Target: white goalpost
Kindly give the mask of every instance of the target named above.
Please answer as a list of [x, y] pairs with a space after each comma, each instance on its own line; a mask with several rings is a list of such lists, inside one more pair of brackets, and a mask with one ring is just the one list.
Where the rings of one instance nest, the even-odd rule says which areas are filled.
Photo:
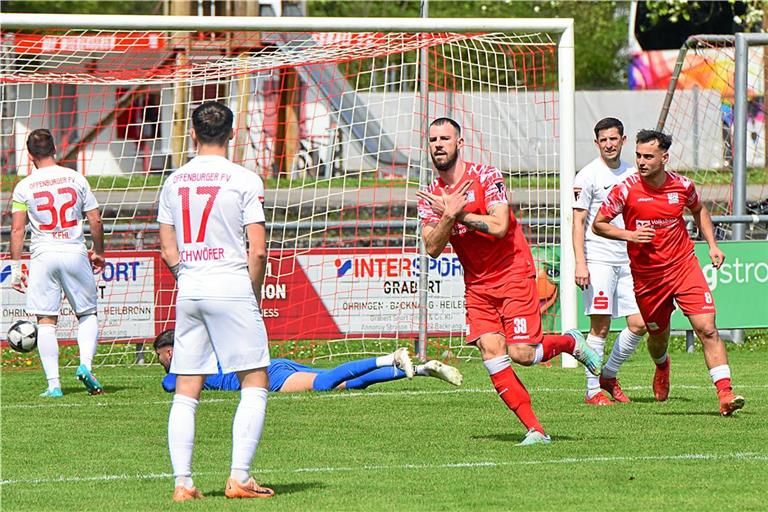
[[[522, 223], [537, 264], [537, 282], [545, 331], [557, 332], [577, 326], [575, 264], [571, 246], [572, 186], [575, 171], [573, 22], [569, 19], [496, 19], [197, 17], [0, 14], [0, 83], [3, 95], [1, 120], [2, 213], [8, 219], [12, 184], [32, 170], [24, 144], [30, 130], [49, 127], [57, 142], [59, 161], [87, 176], [103, 210], [109, 265], [99, 280], [100, 347], [95, 364], [133, 364], [136, 348], [173, 324], [174, 281], [159, 260], [156, 217], [161, 179], [195, 154], [188, 135], [190, 113], [204, 100], [224, 101], [235, 113], [236, 134], [230, 145], [230, 159], [260, 174], [265, 180], [269, 260], [262, 307], [275, 356], [312, 359], [383, 353], [403, 345], [416, 345], [421, 357], [469, 357], [473, 353], [464, 347], [463, 273], [453, 253], [426, 260], [420, 241], [415, 192], [432, 180], [424, 129], [429, 120], [447, 115], [463, 126], [466, 160], [493, 164], [505, 174], [515, 214]], [[3, 330], [24, 315], [22, 298], [2, 280]], [[59, 338], [72, 340], [77, 321], [65, 307], [60, 320]]]

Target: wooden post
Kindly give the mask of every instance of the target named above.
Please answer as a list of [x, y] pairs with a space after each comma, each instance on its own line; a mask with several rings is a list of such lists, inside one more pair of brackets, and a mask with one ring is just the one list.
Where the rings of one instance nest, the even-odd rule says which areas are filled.
[[274, 172], [277, 176], [290, 173], [292, 164], [299, 147], [299, 121], [298, 88], [299, 82], [297, 72], [292, 68], [285, 68], [280, 70], [280, 92], [277, 111], [277, 129], [273, 167]]
[[[249, 107], [249, 84], [251, 76], [248, 74], [241, 74], [234, 78], [233, 88], [237, 98], [237, 123], [235, 129], [235, 138], [234, 151], [232, 157], [234, 162], [242, 165], [245, 158], [245, 150], [249, 142], [249, 138], [247, 118]], [[248, 58], [249, 54], [245, 53], [241, 53], [238, 60], [244, 60]]]
[[[187, 162], [188, 129], [189, 123], [188, 112], [189, 90], [187, 82], [180, 82], [175, 84], [173, 91], [173, 116], [171, 140], [171, 155], [173, 168], [177, 169]], [[188, 61], [188, 56], [185, 50], [179, 50], [176, 61], [177, 67], [186, 66]]]

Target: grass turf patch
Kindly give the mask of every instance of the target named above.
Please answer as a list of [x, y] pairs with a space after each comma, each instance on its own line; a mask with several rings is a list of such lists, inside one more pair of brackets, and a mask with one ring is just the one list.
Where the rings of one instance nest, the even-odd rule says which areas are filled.
[[[458, 363], [466, 379], [461, 389], [427, 377], [379, 385], [360, 392], [271, 394], [265, 431], [252, 470], [260, 482], [275, 488], [278, 497], [257, 505], [266, 510], [584, 510], [607, 504], [617, 510], [764, 510], [763, 484], [768, 472], [768, 431], [764, 427], [768, 389], [763, 374], [765, 351], [730, 350], [735, 390], [747, 397], [747, 407], [732, 418], [718, 417], [716, 396], [700, 354], [672, 354], [672, 392], [667, 403], [654, 403], [650, 386], [653, 368], [642, 347], [619, 374], [632, 404], [598, 408], [582, 404], [584, 371], [541, 367], [518, 369], [532, 395], [534, 407], [554, 443], [547, 447], [516, 448], [524, 429], [494, 394], [483, 366], [477, 361]], [[167, 416], [171, 397], [160, 388], [161, 368], [153, 366], [99, 368], [97, 374], [108, 394], [91, 398], [74, 378], [74, 368], [62, 369], [65, 396], [57, 401], [37, 398], [45, 383], [40, 371], [5, 369], [2, 373], [2, 500], [8, 510], [163, 510], [171, 507], [172, 478], [166, 443]], [[236, 393], [204, 392], [197, 418], [197, 438], [193, 467], [196, 482], [207, 499], [183, 505], [190, 510], [241, 510], [245, 503], [224, 499], [223, 488], [229, 469], [231, 420], [239, 397]]]

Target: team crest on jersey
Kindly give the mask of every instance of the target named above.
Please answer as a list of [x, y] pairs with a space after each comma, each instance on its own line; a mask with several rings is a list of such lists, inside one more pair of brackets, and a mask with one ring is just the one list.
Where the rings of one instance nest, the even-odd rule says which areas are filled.
[[668, 203], [671, 204], [678, 204], [679, 202], [679, 197], [677, 192], [667, 193], [668, 199]]
[[574, 200], [578, 202], [582, 189], [581, 187], [575, 187], [573, 188], [574, 196]]
[[470, 203], [475, 201], [475, 195], [474, 190], [469, 190], [466, 194], [466, 195], [467, 202], [471, 202]]

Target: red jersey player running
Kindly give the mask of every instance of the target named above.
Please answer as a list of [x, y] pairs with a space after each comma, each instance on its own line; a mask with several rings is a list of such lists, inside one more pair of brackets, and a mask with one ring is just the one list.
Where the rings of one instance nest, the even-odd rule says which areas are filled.
[[468, 327], [467, 342], [478, 347], [495, 388], [503, 401], [518, 417], [528, 430], [520, 446], [551, 442], [532, 409], [530, 395], [511, 367], [511, 361], [527, 366], [546, 361], [563, 352], [570, 353], [595, 375], [599, 375], [600, 357], [588, 347], [580, 332], [572, 330], [563, 335], [543, 336], [535, 278], [534, 262], [521, 228], [508, 206], [504, 181], [501, 172], [493, 166], [465, 162], [460, 155], [463, 144], [460, 127], [453, 119], [439, 118], [431, 123], [429, 130], [429, 145], [433, 166], [439, 175], [426, 190], [417, 192], [419, 214], [422, 224], [422, 238], [428, 253], [436, 258], [450, 242], [464, 269], [466, 316]]
[[[657, 401], [665, 401], [669, 393], [670, 360], [667, 353], [670, 331], [670, 319], [675, 301], [686, 315], [702, 343], [706, 363], [718, 394], [721, 415], [728, 416], [744, 406], [744, 398], [733, 394], [726, 350], [715, 325], [715, 307], [712, 295], [694, 253], [694, 247], [685, 228], [683, 209], [688, 208], [693, 215], [694, 221], [709, 245], [709, 256], [715, 269], [723, 264], [725, 256], [717, 245], [709, 212], [700, 201], [692, 180], [664, 170], [672, 140], [669, 135], [654, 130], [642, 130], [637, 134], [636, 160], [638, 172], [614, 187], [606, 199], [593, 224], [593, 232], [607, 238], [626, 241], [637, 302], [649, 333], [648, 349], [657, 366], [653, 383], [654, 394]], [[620, 214], [624, 216], [625, 229], [610, 225], [610, 221]]]

